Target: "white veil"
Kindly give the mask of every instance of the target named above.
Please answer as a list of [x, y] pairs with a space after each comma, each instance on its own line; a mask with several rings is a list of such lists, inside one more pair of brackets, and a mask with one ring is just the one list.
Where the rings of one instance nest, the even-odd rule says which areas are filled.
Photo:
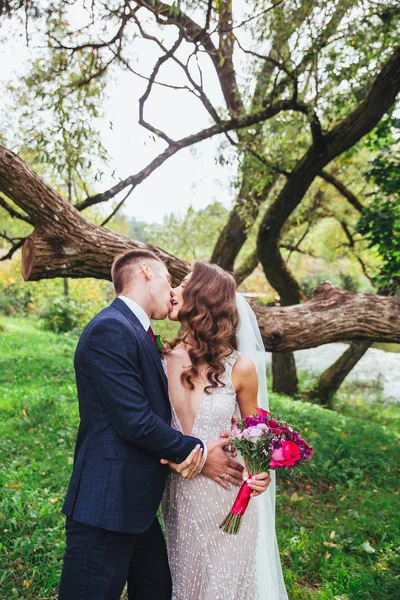
[[[288, 600], [283, 577], [275, 529], [275, 472], [271, 472], [272, 481], [267, 491], [256, 500], [259, 505], [259, 533], [257, 543], [256, 561], [257, 569], [257, 587], [260, 600]], [[258, 376], [258, 407], [269, 410], [266, 374], [266, 354], [255, 314], [242, 294], [236, 293], [236, 301], [240, 322], [237, 334], [238, 350], [252, 359], [256, 365]]]

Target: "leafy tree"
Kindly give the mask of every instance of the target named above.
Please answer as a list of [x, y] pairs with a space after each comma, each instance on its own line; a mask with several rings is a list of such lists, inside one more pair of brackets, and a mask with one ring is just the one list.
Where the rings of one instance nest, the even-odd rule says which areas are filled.
[[357, 227], [359, 232], [367, 238], [370, 247], [376, 248], [382, 260], [382, 267], [379, 273], [375, 278], [376, 284], [382, 288], [388, 288], [395, 291], [400, 285], [400, 152], [399, 145], [397, 144], [389, 148], [384, 148], [372, 162], [366, 175], [368, 181], [373, 183], [374, 190], [368, 194], [372, 201], [364, 210]]
[[195, 260], [209, 260], [218, 235], [227, 220], [228, 210], [220, 202], [215, 202], [202, 209], [196, 211], [193, 207], [189, 207], [183, 215], [170, 214], [165, 217], [162, 225], [152, 224], [146, 227], [146, 237], [150, 243], [160, 245], [172, 253], [180, 256], [185, 260], [191, 262]]
[[[217, 135], [223, 135], [222, 154], [234, 147], [240, 165], [235, 203], [212, 251], [212, 260], [231, 271], [238, 266], [234, 263], [247, 240], [254, 246], [243, 251], [239, 280], [243, 280], [260, 262], [268, 282], [278, 292], [282, 305], [298, 304], [304, 296], [291, 267], [293, 256], [309, 251], [308, 242], [320, 223], [337, 221], [335, 236], [341, 227], [340, 244], [359, 258], [360, 267], [368, 277], [369, 269], [357, 248], [362, 242], [354, 230], [355, 214], [342, 207], [348, 202], [359, 214], [364, 208], [356, 193], [362, 186], [362, 170], [354, 182], [345, 180], [349, 172], [345, 160], [355, 163], [363, 155], [378, 151], [363, 142], [394, 107], [400, 86], [400, 50], [397, 36], [400, 10], [391, 0], [330, 0], [326, 2], [307, 0], [270, 3], [255, 1], [244, 2], [240, 12], [229, 2], [184, 2], [168, 4], [158, 0], [102, 3], [95, 0], [75, 18], [69, 2], [58, 0], [34, 5], [7, 1], [2, 13], [16, 20], [26, 19], [36, 30], [30, 42], [39, 41], [42, 48], [28, 75], [14, 94], [28, 116], [14, 145], [35, 168], [44, 156], [44, 168], [51, 169], [51, 182], [81, 211], [112, 200], [116, 203], [102, 224], [109, 224], [134, 188], [180, 150]], [[92, 157], [104, 157], [94, 123], [101, 112], [107, 82], [118, 69], [124, 69], [146, 84], [139, 102], [139, 123], [156, 139], [161, 150], [146, 166], [98, 194], [83, 185], [83, 171], [91, 177]], [[28, 240], [23, 265], [25, 276], [32, 278], [66, 275], [102, 277], [112, 253], [111, 246], [125, 244], [108, 230], [100, 231], [105, 240], [102, 264], [94, 258], [73, 262], [74, 242], [59, 244], [60, 232], [53, 220], [37, 209], [34, 196], [28, 194], [30, 175], [19, 181], [18, 189], [10, 188], [13, 167], [22, 168], [16, 157], [12, 161], [4, 149], [0, 166], [0, 189], [4, 195], [2, 207], [10, 213], [10, 199], [23, 209], [36, 228]], [[156, 85], [176, 94], [186, 93], [197, 98], [200, 111], [206, 111], [209, 126], [175, 140], [167, 115], [155, 124], [148, 122], [146, 105]], [[281, 356], [281, 366], [274, 371], [294, 394], [297, 385], [293, 358]], [[216, 104], [203, 69], [208, 60], [218, 81], [223, 102]], [[157, 51], [152, 68], [144, 73], [138, 57], [146, 43]], [[33, 155], [28, 143], [31, 119], [44, 135], [37, 136], [38, 146]], [[46, 125], [49, 114], [57, 126], [57, 149], [52, 145]], [[85, 236], [83, 223], [74, 211], [65, 210], [64, 216]], [[172, 83], [164, 78], [166, 64], [174, 66], [178, 79]], [[56, 211], [64, 206], [47, 190], [47, 199]], [[177, 259], [165, 257], [180, 275], [185, 267]], [[191, 254], [205, 251], [200, 239], [191, 249]], [[87, 239], [77, 242], [82, 255]], [[93, 237], [101, 234], [85, 224]], [[334, 196], [326, 192], [327, 187], [335, 188]], [[51, 261], [51, 272], [43, 266]], [[13, 244], [9, 256], [19, 244]], [[336, 202], [339, 195], [346, 201]]]

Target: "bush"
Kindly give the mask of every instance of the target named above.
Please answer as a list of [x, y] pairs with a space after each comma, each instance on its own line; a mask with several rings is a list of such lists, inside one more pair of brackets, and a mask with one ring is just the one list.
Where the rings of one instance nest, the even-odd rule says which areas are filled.
[[68, 279], [69, 295], [69, 303], [64, 298], [64, 282], [61, 278], [30, 282], [25, 282], [22, 277], [20, 266], [20, 256], [16, 255], [11, 261], [0, 262], [0, 315], [22, 317], [29, 315], [33, 317], [43, 316], [46, 328], [55, 331], [69, 331], [73, 329], [81, 330], [92, 317], [103, 308], [112, 302], [114, 295], [112, 285], [107, 281], [92, 279]]
[[10, 316], [17, 314], [26, 314], [31, 300], [31, 293], [26, 289], [22, 289], [18, 286], [14, 284], [1, 288], [0, 290], [0, 313]]
[[60, 296], [47, 301], [40, 310], [39, 315], [42, 320], [45, 329], [59, 333], [71, 332], [80, 328], [80, 324], [83, 314], [83, 308], [73, 300], [65, 296]]

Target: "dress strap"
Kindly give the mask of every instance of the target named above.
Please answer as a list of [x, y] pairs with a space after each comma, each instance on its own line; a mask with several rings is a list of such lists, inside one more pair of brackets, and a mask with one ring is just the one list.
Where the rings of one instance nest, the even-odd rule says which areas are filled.
[[232, 350], [234, 351], [224, 360], [225, 368], [224, 376], [223, 378], [225, 385], [228, 384], [233, 386], [232, 379], [232, 373], [233, 367], [237, 360], [241, 355], [242, 353], [236, 350]]

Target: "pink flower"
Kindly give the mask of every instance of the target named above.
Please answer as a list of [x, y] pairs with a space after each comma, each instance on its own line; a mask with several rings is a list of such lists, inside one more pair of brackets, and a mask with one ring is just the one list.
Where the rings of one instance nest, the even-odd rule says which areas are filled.
[[312, 456], [314, 452], [313, 448], [309, 446], [305, 440], [298, 434], [297, 435], [297, 440], [296, 440], [300, 447], [301, 457], [304, 462], [309, 461]]
[[237, 426], [233, 428], [230, 433], [230, 438], [234, 440], [234, 439], [241, 440], [243, 437], [243, 431]]
[[261, 436], [263, 435], [263, 430], [259, 428], [259, 424], [255, 426], [251, 426], [245, 429], [243, 433], [244, 438], [252, 443], [256, 443]]
[[272, 456], [270, 463], [270, 468], [275, 468], [287, 466], [292, 466], [301, 459], [300, 451], [298, 446], [294, 441], [284, 440], [281, 447], [273, 451]]

